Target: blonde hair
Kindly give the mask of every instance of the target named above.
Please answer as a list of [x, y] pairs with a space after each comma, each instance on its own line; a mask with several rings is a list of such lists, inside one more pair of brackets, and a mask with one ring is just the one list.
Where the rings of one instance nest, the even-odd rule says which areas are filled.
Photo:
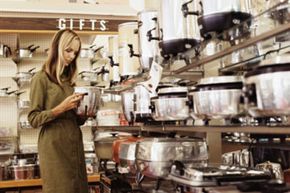
[[[73, 85], [76, 77], [77, 72], [77, 68], [76, 61], [80, 51], [81, 45], [80, 39], [78, 35], [73, 31], [68, 29], [58, 31], [54, 36], [49, 50], [48, 58], [45, 63], [43, 67], [43, 69], [48, 75], [51, 80], [55, 83], [62, 86], [64, 79], [63, 81], [62, 75], [63, 75], [66, 68], [66, 80], [68, 80], [69, 81], [71, 85]], [[79, 49], [77, 53], [76, 52], [76, 56], [70, 64], [65, 68], [65, 63], [63, 54], [65, 49], [69, 47], [74, 40], [80, 41], [79, 42]]]

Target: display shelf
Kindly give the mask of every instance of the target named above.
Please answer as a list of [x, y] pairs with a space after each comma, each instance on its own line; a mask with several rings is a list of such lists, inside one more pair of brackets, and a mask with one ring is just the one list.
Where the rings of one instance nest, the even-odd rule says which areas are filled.
[[106, 131], [139, 132], [168, 132], [187, 133], [196, 132], [217, 133], [238, 132], [248, 133], [267, 134], [290, 134], [290, 126], [235, 126], [171, 126], [161, 125], [157, 125], [155, 126], [98, 126], [97, 125], [96, 130], [102, 131]]
[[[0, 188], [4, 189], [7, 188], [20, 188], [29, 187], [42, 186], [42, 180], [40, 179], [28, 179], [24, 180], [15, 180], [1, 181], [0, 184]], [[100, 176], [99, 174], [96, 174], [92, 175], [88, 175], [88, 182], [91, 183], [99, 182], [100, 180]]]
[[186, 66], [181, 68], [174, 71], [172, 72], [178, 74], [189, 70], [195, 67], [197, 67], [206, 64], [223, 57], [232, 53], [239, 50], [246, 48], [259, 42], [270, 38], [286, 32], [290, 30], [290, 23], [287, 23], [270, 30], [255, 37], [251, 38], [248, 39], [241, 43], [234, 46], [232, 46], [220, 52], [218, 52], [210, 56], [200, 59], [196, 59], [192, 61], [192, 63]]

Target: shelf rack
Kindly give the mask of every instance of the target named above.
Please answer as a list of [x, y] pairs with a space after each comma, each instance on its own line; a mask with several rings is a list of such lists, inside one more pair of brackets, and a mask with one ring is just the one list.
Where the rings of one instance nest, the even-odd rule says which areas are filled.
[[157, 125], [155, 126], [100, 126], [94, 127], [95, 130], [100, 131], [112, 131], [133, 132], [164, 132], [189, 133], [195, 132], [216, 133], [239, 132], [247, 133], [266, 134], [290, 134], [290, 126], [235, 126], [219, 126], [221, 125], [215, 126], [177, 126]]
[[[16, 188], [33, 187], [42, 186], [42, 179], [28, 179], [24, 180], [13, 180], [1, 181], [0, 185], [0, 189], [12, 188]], [[99, 174], [95, 174], [93, 175], [89, 175], [88, 178], [88, 182], [91, 183], [99, 182], [100, 180], [100, 176]]]

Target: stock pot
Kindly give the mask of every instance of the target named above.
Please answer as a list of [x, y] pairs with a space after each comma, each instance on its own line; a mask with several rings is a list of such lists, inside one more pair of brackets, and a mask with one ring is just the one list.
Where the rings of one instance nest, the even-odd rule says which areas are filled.
[[158, 93], [158, 97], [155, 97], [151, 99], [151, 100], [153, 107], [153, 119], [157, 121], [161, 121], [180, 120], [184, 120], [189, 117], [189, 101], [187, 95], [188, 91], [187, 87], [169, 87], [167, 88], [163, 88], [159, 89]]
[[2, 44], [0, 44], [0, 57], [2, 57], [6, 58], [12, 55], [11, 49], [8, 45]]
[[208, 32], [215, 32], [220, 33], [250, 18], [251, 14], [252, 5], [251, 0], [230, 0], [232, 1], [224, 0], [202, 0], [201, 2], [203, 10], [203, 14], [198, 18], [198, 22], [201, 28], [201, 33], [204, 37]]
[[123, 112], [124, 114], [126, 119], [130, 124], [134, 122], [134, 90], [128, 90], [121, 93], [122, 106]]
[[184, 163], [198, 163], [207, 162], [208, 158], [208, 151], [206, 142], [202, 139], [196, 138], [195, 139], [183, 138], [176, 139], [170, 138], [152, 138], [150, 139], [146, 139], [137, 142], [136, 147], [136, 164], [137, 170], [146, 176], [156, 178], [154, 177], [160, 178], [167, 177], [170, 171], [170, 167], [173, 161], [180, 161]]
[[80, 103], [77, 109], [77, 114], [81, 116], [88, 117], [95, 117], [97, 112], [97, 110], [100, 104], [100, 95], [101, 93], [99, 88], [95, 87], [87, 86], [83, 86], [85, 87], [75, 87], [74, 90], [75, 93], [79, 93], [86, 94], [83, 96], [83, 100]]
[[11, 78], [20, 86], [22, 86], [27, 83], [30, 83], [31, 79], [35, 73], [33, 71], [37, 68], [34, 68], [30, 69], [26, 72], [21, 72], [15, 73], [17, 74], [13, 77]]
[[136, 122], [146, 122], [152, 120], [152, 111], [150, 107], [151, 105], [151, 101], [150, 101], [152, 96], [146, 88], [142, 85], [138, 85], [134, 87], [134, 117]]
[[238, 76], [221, 76], [217, 77], [213, 77], [205, 78], [201, 79], [194, 90], [190, 91], [189, 95], [192, 96], [194, 106], [192, 114], [193, 118], [204, 119], [208, 119], [212, 118], [214, 119], [235, 117], [239, 115], [243, 112], [243, 108], [241, 106], [241, 101], [243, 84], [242, 77]]
[[290, 69], [289, 65], [290, 61], [290, 54], [284, 54], [273, 58], [262, 61], [260, 65], [253, 70], [245, 74], [246, 100], [247, 109], [250, 115], [256, 117], [282, 116], [290, 114]]
[[196, 15], [198, 15], [200, 6], [198, 5], [198, 1], [178, 0], [161, 0], [161, 16], [160, 27], [163, 33], [162, 35], [162, 39], [159, 45], [161, 49], [161, 55], [166, 56], [171, 55], [175, 55], [179, 53], [183, 52], [199, 44], [200, 38], [199, 28], [197, 23], [197, 19]]
[[34, 46], [33, 44], [31, 45], [27, 46], [29, 47], [21, 48], [19, 50], [19, 55], [21, 58], [24, 57], [32, 57], [33, 53], [41, 46]]
[[123, 142], [120, 146], [120, 152], [119, 156], [120, 162], [120, 167], [125, 168], [131, 173], [135, 174], [136, 172], [135, 158], [136, 148], [137, 141], [132, 141], [128, 142]]
[[138, 23], [136, 22], [125, 22], [127, 23], [123, 23], [118, 26], [118, 30], [119, 38], [118, 36], [119, 46], [119, 71], [121, 76], [134, 75], [136, 75], [140, 73], [140, 68], [139, 57], [138, 52], [139, 54], [138, 47], [138, 36], [135, 32], [138, 28]]
[[157, 11], [151, 10], [145, 10], [143, 11], [138, 13], [138, 26], [139, 46], [139, 50], [141, 55], [140, 58], [140, 62], [142, 69], [146, 70], [150, 70], [151, 64], [153, 60], [158, 54], [158, 48], [159, 32], [159, 28], [157, 22]]
[[35, 171], [36, 165], [34, 164], [27, 164], [19, 166], [21, 165], [10, 166], [9, 168], [11, 175], [14, 180], [20, 180], [29, 179], [33, 179], [35, 176]]

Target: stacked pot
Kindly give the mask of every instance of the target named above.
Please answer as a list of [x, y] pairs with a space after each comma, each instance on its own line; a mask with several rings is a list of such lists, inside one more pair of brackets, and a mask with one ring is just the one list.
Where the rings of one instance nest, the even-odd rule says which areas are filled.
[[290, 54], [285, 54], [283, 55], [277, 56], [270, 59], [267, 59], [261, 62], [260, 65], [253, 70], [245, 74], [245, 92], [247, 109], [250, 115], [254, 117], [260, 117], [281, 116], [290, 114], [290, 70], [289, 66], [290, 60]]
[[160, 19], [159, 23], [162, 30], [162, 39], [159, 45], [161, 49], [161, 55], [165, 57], [172, 55], [176, 55], [185, 51], [199, 44], [201, 38], [200, 37], [199, 28], [197, 23], [197, 19], [196, 15], [198, 15], [200, 10], [200, 6], [198, 5], [198, 1], [178, 0], [161, 0], [161, 8]]
[[189, 104], [188, 95], [188, 91], [187, 87], [182, 87], [174, 86], [176, 87], [172, 87], [162, 88], [158, 90], [158, 96], [151, 99], [151, 101], [153, 108], [153, 119], [157, 121], [169, 121], [173, 120], [175, 121], [180, 120], [184, 120], [188, 118], [190, 109]]
[[189, 95], [190, 95], [193, 101], [194, 106], [192, 114], [193, 117], [199, 119], [216, 119], [236, 117], [240, 115], [244, 111], [241, 107], [241, 102], [243, 83], [242, 77], [238, 76], [221, 76], [217, 77], [213, 77], [205, 78], [201, 79], [194, 89], [190, 91]]
[[139, 171], [144, 175], [149, 177], [158, 178], [166, 178], [170, 172], [170, 168], [174, 161], [179, 161], [185, 164], [193, 164], [197, 166], [206, 166], [208, 159], [208, 154], [207, 145], [205, 141], [201, 139], [195, 138], [197, 139], [181, 138], [176, 139], [170, 138], [152, 138], [137, 142], [136, 148], [136, 152], [135, 156], [137, 169]]
[[119, 46], [119, 64], [120, 76], [127, 76], [136, 75], [140, 73], [141, 71], [139, 60], [138, 55], [139, 57], [138, 44], [138, 36], [136, 32], [138, 28], [138, 23], [136, 22], [126, 22], [128, 23], [123, 23], [118, 26], [118, 30], [119, 38], [118, 36]]
[[157, 11], [151, 10], [144, 10], [146, 11], [139, 12], [138, 15], [138, 30], [139, 42], [140, 62], [141, 66], [144, 71], [146, 71], [150, 69], [152, 61], [157, 57], [159, 51], [158, 47], [158, 43], [160, 38], [159, 31], [159, 26], [157, 20]]

